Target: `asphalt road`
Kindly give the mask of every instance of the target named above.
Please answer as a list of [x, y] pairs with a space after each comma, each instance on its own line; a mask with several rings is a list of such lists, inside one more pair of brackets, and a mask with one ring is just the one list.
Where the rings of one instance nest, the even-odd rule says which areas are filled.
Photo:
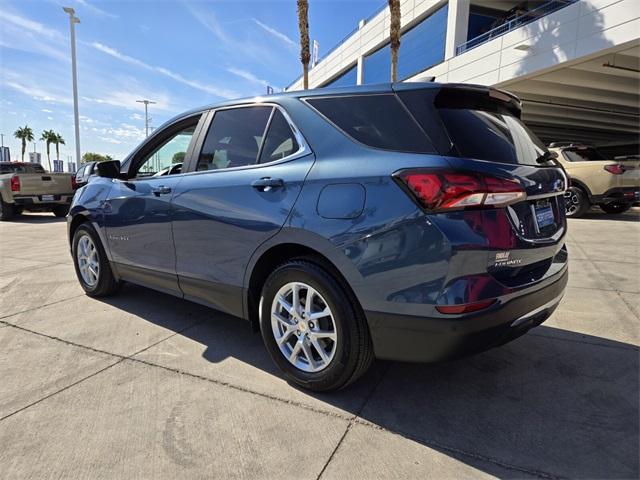
[[29, 215], [0, 225], [0, 478], [293, 478], [298, 479], [540, 477], [639, 478], [640, 210], [621, 215], [611, 217], [594, 210], [587, 218], [571, 220], [568, 241], [571, 263], [569, 287], [561, 305], [552, 318], [517, 341], [474, 357], [436, 366], [377, 362], [369, 374], [350, 389], [335, 394], [313, 395], [287, 385], [273, 366], [259, 338], [245, 323], [194, 304], [127, 284], [118, 296], [103, 301], [85, 297], [76, 280], [67, 247], [65, 222], [50, 215]]

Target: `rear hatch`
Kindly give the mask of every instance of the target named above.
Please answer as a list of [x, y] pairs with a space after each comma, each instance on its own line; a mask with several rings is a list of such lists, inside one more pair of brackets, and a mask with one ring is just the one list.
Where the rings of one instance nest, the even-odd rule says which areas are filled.
[[[482, 293], [477, 292], [470, 297], [487, 297], [501, 295], [506, 291], [490, 287], [494, 279], [508, 289], [524, 287], [540, 280], [563, 268], [567, 257], [561, 241], [566, 230], [563, 196], [567, 181], [565, 174], [549, 156], [546, 147], [520, 120], [520, 104], [518, 99], [510, 94], [485, 87], [464, 85], [446, 85], [439, 88], [419, 88], [409, 85], [399, 85], [394, 87], [398, 96], [420, 125], [440, 154], [446, 156], [452, 173], [436, 171], [432, 175], [427, 168], [422, 171], [422, 177], [409, 178], [411, 172], [399, 175], [412, 194], [419, 197], [435, 182], [441, 191], [452, 197], [434, 204], [419, 198], [433, 222], [442, 230], [452, 246], [452, 262], [450, 282], [455, 283], [457, 276], [477, 276]], [[485, 251], [485, 256], [478, 255], [478, 251]], [[461, 303], [455, 299], [446, 303]]]

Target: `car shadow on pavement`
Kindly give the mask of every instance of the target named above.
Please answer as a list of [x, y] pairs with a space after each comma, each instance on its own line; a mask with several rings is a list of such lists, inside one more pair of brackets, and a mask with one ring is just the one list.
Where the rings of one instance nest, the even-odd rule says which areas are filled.
[[[506, 478], [543, 477], [639, 478], [638, 450], [639, 349], [634, 345], [550, 327], [541, 326], [511, 343], [475, 356], [440, 364], [410, 364], [377, 361], [366, 376], [345, 390], [328, 394], [303, 393], [330, 406], [345, 410], [368, 422], [447, 455], [487, 473]], [[252, 334], [247, 322], [182, 300], [172, 300], [165, 316], [170, 317], [198, 318], [206, 319], [190, 328], [177, 329], [174, 323], [167, 327], [179, 332], [181, 347], [159, 357], [164, 366], [215, 380], [233, 358], [237, 376], [244, 376], [242, 388], [251, 390], [256, 369], [278, 378], [283, 378], [268, 356], [259, 334]], [[171, 323], [148, 315], [148, 302], [162, 302], [163, 295], [140, 287], [125, 285], [122, 294], [104, 301], [148, 321], [166, 326]], [[284, 398], [288, 387], [283, 384]], [[196, 352], [202, 352], [203, 363]], [[162, 361], [179, 363], [166, 365]]]
[[51, 213], [40, 213], [42, 214], [34, 213], [24, 213], [14, 217], [10, 220], [9, 220], [4, 223], [36, 224], [55, 223], [66, 222], [66, 217], [57, 217]]
[[618, 214], [609, 214], [602, 211], [598, 209], [593, 209], [578, 218], [573, 218], [570, 220], [608, 220], [628, 222], [640, 222], [640, 208], [634, 208], [626, 212]]

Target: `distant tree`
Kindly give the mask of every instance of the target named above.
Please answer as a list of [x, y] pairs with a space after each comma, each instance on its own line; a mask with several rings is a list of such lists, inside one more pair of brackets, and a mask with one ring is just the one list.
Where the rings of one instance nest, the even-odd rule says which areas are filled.
[[82, 156], [82, 163], [110, 161], [114, 159], [109, 155], [104, 155], [92, 152], [85, 152]]
[[14, 137], [21, 140], [22, 148], [21, 160], [24, 162], [24, 155], [26, 150], [26, 146], [27, 142], [32, 142], [34, 139], [33, 130], [25, 124], [25, 127], [18, 128], [14, 133]]
[[56, 139], [56, 133], [52, 130], [44, 130], [41, 135], [40, 140], [45, 141], [46, 145], [46, 151], [48, 162], [49, 170], [52, 171], [51, 165], [50, 152], [50, 147], [51, 143], [55, 143]]
[[397, 82], [397, 76], [398, 54], [400, 46], [401, 17], [400, 0], [388, 0], [390, 11], [390, 38], [391, 60], [391, 82]]
[[55, 138], [54, 142], [56, 149], [56, 159], [60, 159], [59, 149], [59, 145], [65, 145], [65, 141], [63, 137], [58, 133], [55, 133]]
[[186, 152], [177, 152], [173, 155], [172, 159], [172, 163], [183, 163], [184, 161], [185, 156]]
[[308, 74], [308, 69], [310, 58], [309, 33], [308, 14], [308, 0], [297, 0], [297, 6], [298, 20], [300, 39], [300, 58], [303, 68], [303, 89], [309, 89]]

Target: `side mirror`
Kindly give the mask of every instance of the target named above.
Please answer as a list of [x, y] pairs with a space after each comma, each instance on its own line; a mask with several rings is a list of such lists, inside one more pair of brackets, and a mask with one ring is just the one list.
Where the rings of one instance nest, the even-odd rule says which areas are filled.
[[101, 177], [110, 178], [120, 178], [120, 172], [121, 164], [119, 160], [112, 160], [110, 161], [104, 161], [96, 163], [96, 172], [97, 176]]

